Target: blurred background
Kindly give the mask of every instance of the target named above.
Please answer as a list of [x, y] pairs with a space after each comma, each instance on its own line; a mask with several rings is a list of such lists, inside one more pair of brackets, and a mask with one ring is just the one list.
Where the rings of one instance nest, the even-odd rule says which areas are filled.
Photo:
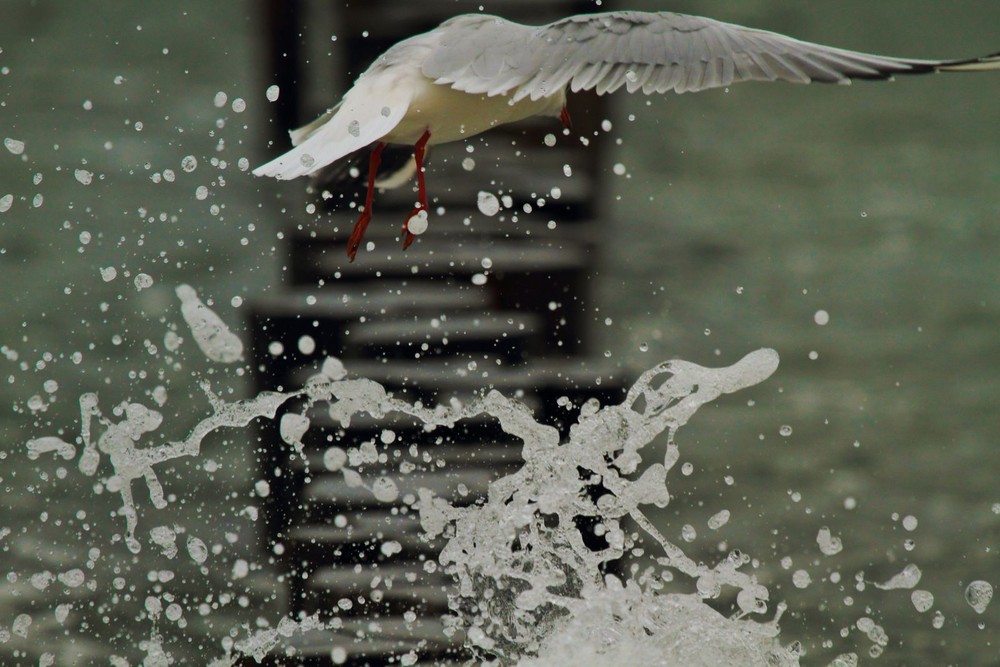
[[[1000, 605], [979, 616], [963, 599], [966, 585], [977, 578], [1000, 584], [1000, 503], [996, 405], [1000, 396], [1000, 129], [995, 112], [1000, 76], [985, 74], [918, 77], [846, 87], [751, 85], [688, 96], [614, 96], [602, 231], [594, 258], [592, 322], [601, 354], [633, 373], [672, 357], [707, 365], [728, 365], [759, 346], [774, 347], [783, 358], [778, 374], [761, 386], [706, 407], [679, 436], [682, 461], [693, 464], [689, 475], [673, 474], [674, 503], [656, 518], [664, 533], [678, 539], [686, 523], [699, 528], [689, 551], [711, 561], [735, 547], [761, 560], [760, 579], [791, 607], [782, 624], [782, 641], [800, 640], [808, 652], [803, 664], [823, 664], [843, 650], [867, 651], [869, 641], [841, 631], [869, 615], [890, 635], [883, 664], [993, 665], [1000, 661], [995, 635]], [[261, 8], [256, 2], [120, 2], [103, 8], [67, 1], [7, 0], [0, 29], [0, 136], [10, 139], [0, 156], [0, 229], [0, 268], [11, 290], [0, 326], [0, 390], [6, 410], [0, 412], [0, 631], [22, 613], [33, 617], [29, 637], [0, 642], [4, 664], [37, 664], [42, 651], [55, 652], [57, 664], [106, 664], [113, 653], [135, 661], [154, 626], [138, 617], [147, 594], [166, 590], [183, 601], [184, 622], [159, 625], [175, 658], [201, 665], [237, 623], [281, 618], [283, 592], [248, 512], [257, 468], [246, 433], [235, 431], [209, 441], [201, 456], [161, 471], [168, 492], [180, 500], [164, 518], [140, 499], [144, 525], [196, 525], [214, 555], [210, 568], [154, 556], [149, 547], [136, 559], [121, 544], [116, 500], [68, 462], [26, 458], [25, 441], [43, 435], [77, 436], [79, 394], [96, 390], [106, 411], [124, 400], [152, 403], [159, 387], [167, 394], [165, 438], [179, 439], [208, 407], [196, 380], [239, 391], [247, 369], [212, 366], [190, 345], [170, 350], [164, 335], [184, 330], [173, 288], [186, 282], [241, 334], [245, 302], [282, 284], [282, 226], [305, 215], [297, 184], [262, 183], [245, 170], [263, 160], [272, 129]], [[852, 0], [823, 4], [768, 0], [670, 2], [669, 10], [701, 14], [843, 47], [908, 57], [945, 58], [981, 55], [1000, 49], [1000, 5], [991, 0]], [[935, 594], [934, 611], [919, 614], [906, 591], [858, 590], [857, 581], [885, 581], [911, 562], [924, 571], [919, 587]], [[86, 564], [88, 585], [38, 587], [30, 575]], [[827, 558], [816, 547], [821, 525], [843, 538], [844, 552]], [[723, 531], [709, 531], [704, 522], [722, 508], [733, 514]], [[489, 0], [455, 3], [455, 13], [491, 9]], [[800, 589], [791, 580], [796, 569], [808, 570], [813, 583]], [[665, 9], [657, 3], [635, 0], [628, 9]], [[53, 612], [59, 604], [72, 604], [67, 619]]]

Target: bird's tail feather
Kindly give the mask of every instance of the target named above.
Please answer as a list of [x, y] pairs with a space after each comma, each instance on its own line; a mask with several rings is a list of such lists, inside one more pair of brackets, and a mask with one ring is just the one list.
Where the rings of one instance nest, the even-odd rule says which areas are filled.
[[380, 139], [397, 126], [409, 107], [409, 98], [398, 94], [390, 96], [374, 94], [363, 87], [355, 86], [338, 106], [332, 109], [315, 121], [292, 133], [293, 143], [299, 142], [292, 150], [257, 168], [252, 172], [258, 176], [269, 176], [284, 180], [312, 174], [333, 162]]

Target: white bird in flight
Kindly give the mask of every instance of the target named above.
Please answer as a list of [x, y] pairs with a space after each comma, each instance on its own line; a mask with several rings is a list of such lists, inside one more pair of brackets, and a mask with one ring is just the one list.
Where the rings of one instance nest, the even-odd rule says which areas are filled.
[[404, 249], [415, 239], [408, 226], [413, 217], [428, 210], [423, 164], [427, 146], [465, 139], [500, 125], [535, 116], [556, 117], [569, 127], [566, 93], [593, 89], [599, 94], [611, 93], [623, 86], [631, 93], [695, 92], [745, 81], [848, 83], [854, 79], [889, 79], [896, 75], [951, 71], [1000, 70], [1000, 53], [964, 60], [918, 60], [873, 55], [801, 41], [780, 34], [678, 13], [621, 11], [572, 16], [543, 26], [528, 26], [485, 14], [458, 15], [428, 32], [401, 41], [382, 54], [359, 78], [338, 104], [311, 123], [290, 133], [293, 149], [253, 171], [254, 175], [288, 179], [315, 174], [322, 168], [371, 144], [366, 202], [349, 240], [347, 254], [353, 262], [371, 217], [376, 177], [383, 147], [388, 143], [413, 146], [419, 199], [403, 226]]

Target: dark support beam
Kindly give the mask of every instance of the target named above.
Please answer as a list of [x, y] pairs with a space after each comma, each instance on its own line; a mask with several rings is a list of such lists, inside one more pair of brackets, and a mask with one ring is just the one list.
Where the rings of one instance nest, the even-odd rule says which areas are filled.
[[264, 73], [270, 77], [268, 85], [275, 84], [280, 87], [280, 95], [276, 103], [269, 107], [272, 111], [271, 138], [275, 145], [273, 152], [277, 154], [287, 149], [287, 130], [301, 125], [302, 103], [300, 80], [302, 60], [304, 0], [261, 0], [266, 20], [264, 24], [267, 62]]

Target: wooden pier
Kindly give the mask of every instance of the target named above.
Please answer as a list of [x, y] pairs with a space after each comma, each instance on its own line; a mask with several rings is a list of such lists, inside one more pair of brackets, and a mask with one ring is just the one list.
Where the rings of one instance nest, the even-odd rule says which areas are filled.
[[[506, 126], [462, 143], [433, 147], [428, 160], [429, 228], [406, 252], [400, 248], [399, 228], [416, 195], [409, 186], [376, 194], [374, 218], [356, 262], [347, 262], [345, 244], [357, 213], [339, 197], [309, 205], [299, 197], [307, 183], [281, 183], [288, 257], [285, 284], [250, 304], [257, 390], [295, 389], [329, 356], [340, 357], [351, 376], [373, 379], [395, 394], [430, 403], [472, 398], [487, 388], [522, 397], [542, 421], [566, 431], [575, 418], [565, 399], [577, 407], [592, 396], [604, 403], [622, 400], [624, 377], [593, 352], [589, 334], [596, 321], [588, 294], [597, 257], [595, 234], [600, 213], [604, 108], [597, 96], [570, 100], [573, 130], [566, 134], [556, 120]], [[415, 419], [394, 413], [380, 419], [357, 415], [346, 429], [323, 411], [314, 410], [305, 440], [308, 470], [271, 423], [261, 427], [261, 475], [271, 487], [264, 506], [266, 547], [286, 569], [290, 615], [318, 612], [337, 626], [297, 638], [270, 658], [271, 664], [363, 665], [414, 664], [438, 664], [464, 658], [460, 636], [447, 637], [441, 617], [448, 612], [449, 577], [435, 564], [440, 545], [422, 539], [413, 500], [423, 487], [455, 504], [470, 504], [483, 496], [489, 482], [517, 468], [521, 445], [489, 419], [464, 420], [446, 434], [426, 431]], [[458, 11], [477, 11], [477, 3], [436, 0], [408, 3], [370, 0], [337, 10], [334, 4], [274, 0], [268, 4], [271, 69], [281, 91], [275, 119], [275, 153], [288, 147], [283, 132], [322, 113], [378, 53], [402, 38], [431, 28]], [[381, 502], [366, 489], [347, 485], [340, 471], [330, 471], [323, 460], [330, 448], [375, 450], [376, 461], [357, 468], [367, 482], [387, 474], [400, 487], [397, 501]], [[530, 24], [595, 9], [591, 2], [509, 0], [490, 3], [489, 11]], [[494, 194], [503, 205], [495, 215], [486, 215], [476, 206], [480, 191]]]

